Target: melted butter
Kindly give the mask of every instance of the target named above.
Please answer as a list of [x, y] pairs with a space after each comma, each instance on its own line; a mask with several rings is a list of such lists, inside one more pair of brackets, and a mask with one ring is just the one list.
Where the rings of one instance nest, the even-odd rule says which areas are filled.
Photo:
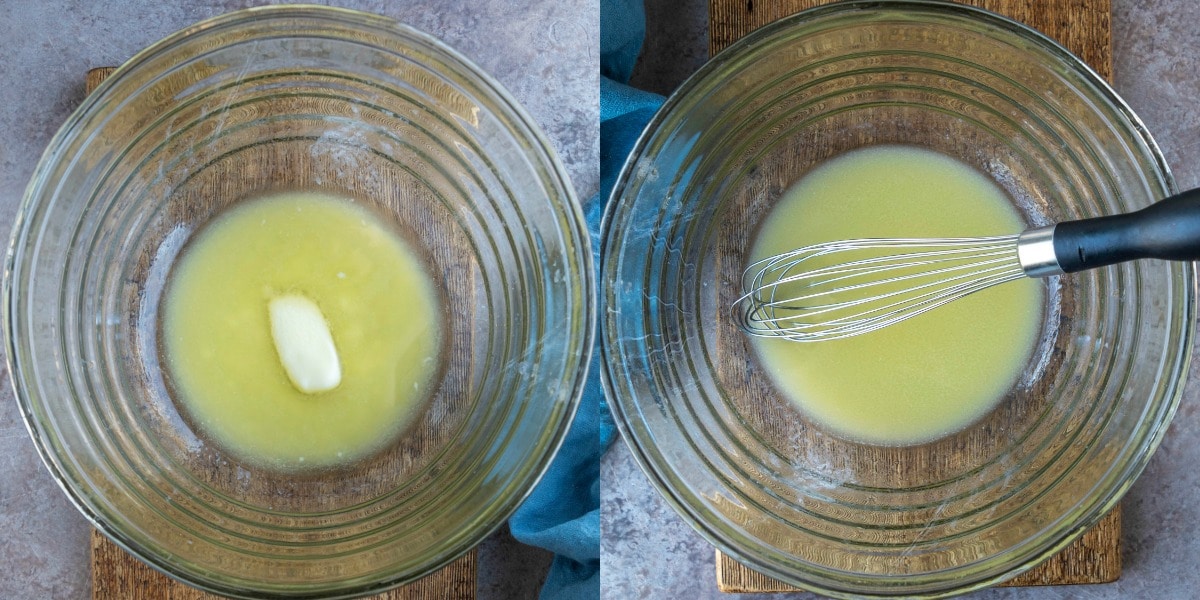
[[[1014, 385], [1029, 360], [1041, 325], [1043, 293], [1040, 281], [1025, 279], [980, 292], [899, 324], [853, 338], [815, 343], [756, 338], [754, 343], [758, 356], [778, 388], [820, 427], [840, 437], [877, 445], [912, 445], [957, 432], [989, 413]], [[752, 252], [754, 259], [815, 243], [842, 239], [880, 237], [969, 237], [1017, 233], [1026, 228], [1004, 192], [982, 174], [950, 158], [929, 151], [898, 146], [862, 149], [833, 159], [813, 170], [788, 190], [762, 226]]]
[[[285, 470], [320, 468], [349, 462], [377, 451], [396, 437], [421, 405], [438, 365], [441, 320], [437, 294], [419, 259], [396, 234], [365, 210], [347, 200], [308, 193], [288, 193], [250, 201], [224, 212], [197, 234], [176, 263], [164, 302], [162, 346], [177, 402], [201, 434], [240, 459], [258, 465]], [[336, 348], [337, 381], [320, 373], [306, 392], [292, 383], [272, 335], [271, 302], [298, 296], [313, 304]]]

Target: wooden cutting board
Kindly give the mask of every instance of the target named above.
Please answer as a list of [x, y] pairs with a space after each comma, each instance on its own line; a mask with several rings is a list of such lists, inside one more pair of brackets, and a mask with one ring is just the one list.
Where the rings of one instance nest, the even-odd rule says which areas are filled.
[[[1106, 79], [1112, 79], [1111, 38], [1111, 0], [967, 0], [962, 3], [981, 7], [1025, 23], [1055, 39], [1084, 60]], [[1119, 505], [1090, 530], [1058, 554], [1031, 570], [1003, 584], [1009, 586], [1077, 584], [1113, 582], [1119, 578], [1121, 569], [1121, 519]], [[831, 0], [709, 0], [710, 53], [715, 54], [753, 30], [796, 12], [827, 3]], [[764, 575], [742, 565], [718, 550], [716, 560], [717, 587], [724, 592], [741, 593], [801, 591], [794, 587]]]
[[[93, 581], [92, 600], [216, 600], [220, 597], [177, 582], [135, 558], [97, 531], [92, 530], [90, 545], [90, 558]], [[474, 600], [476, 593], [477, 551], [474, 549], [438, 571], [410, 584], [371, 597], [367, 600]], [[85, 83], [87, 93], [91, 93], [115, 68], [102, 67], [87, 71]]]
[[[93, 577], [93, 600], [219, 600], [220, 596], [201, 591], [171, 579], [138, 560], [94, 529], [91, 536], [91, 565]], [[367, 600], [472, 600], [476, 597], [476, 550], [472, 551], [438, 571], [413, 583], [368, 598]]]

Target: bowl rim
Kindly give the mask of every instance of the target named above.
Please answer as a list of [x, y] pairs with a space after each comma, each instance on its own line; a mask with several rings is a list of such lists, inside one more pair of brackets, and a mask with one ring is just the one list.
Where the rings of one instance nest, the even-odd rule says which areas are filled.
[[[5, 361], [22, 420], [44, 465], [74, 507], [96, 531], [156, 571], [178, 581], [212, 593], [245, 598], [285, 595], [289, 597], [351, 598], [385, 591], [425, 577], [463, 556], [502, 527], [537, 488], [561, 448], [579, 410], [594, 348], [597, 325], [596, 272], [584, 211], [565, 167], [544, 131], [504, 85], [468, 57], [435, 36], [393, 18], [360, 10], [313, 4], [283, 4], [243, 8], [203, 19], [176, 31], [143, 48], [115, 69], [73, 110], [48, 143], [32, 173], [18, 205], [4, 259], [4, 271], [0, 289], [4, 304], [0, 317], [5, 346]], [[203, 572], [178, 568], [178, 564], [141, 549], [140, 545], [92, 507], [50, 448], [46, 433], [38, 425], [27, 379], [35, 369], [20, 359], [13, 328], [18, 316], [14, 276], [18, 271], [17, 260], [34, 224], [35, 197], [43, 180], [66, 142], [76, 136], [81, 122], [125, 79], [159, 55], [207, 33], [249, 23], [257, 23], [280, 18], [304, 18], [313, 22], [330, 21], [360, 29], [371, 29], [432, 51], [462, 74], [475, 78], [479, 88], [494, 96], [506, 119], [511, 119], [513, 134], [521, 136], [545, 168], [546, 180], [561, 191], [559, 227], [565, 238], [574, 241], [573, 259], [580, 265], [579, 313], [582, 323], [579, 348], [571, 348], [569, 361], [575, 363], [574, 376], [562, 379], [571, 392], [558, 399], [565, 404], [541, 459], [531, 465], [529, 486], [511, 497], [492, 523], [479, 528], [472, 536], [453, 536], [459, 542], [449, 545], [418, 571], [349, 586], [335, 582], [301, 592], [235, 587]]]
[[[1003, 34], [1032, 43], [1074, 74], [1088, 81], [1110, 108], [1128, 120], [1137, 136], [1146, 146], [1167, 193], [1177, 193], [1174, 176], [1162, 152], [1142, 120], [1097, 71], [1057, 41], [1031, 27], [1013, 19], [982, 8], [945, 0], [845, 0], [803, 10], [768, 24], [735, 41], [706, 62], [669, 95], [637, 137], [615, 181], [602, 218], [600, 242], [601, 292], [601, 381], [618, 431], [627, 445], [634, 460], [666, 503], [699, 535], [723, 553], [750, 568], [803, 589], [838, 598], [864, 598], [863, 590], [822, 585], [801, 579], [742, 550], [709, 524], [703, 511], [689, 502], [690, 494], [673, 489], [649, 442], [633, 436], [632, 416], [626, 410], [637, 402], [618, 393], [620, 375], [615, 372], [619, 352], [611, 344], [609, 333], [611, 319], [605, 271], [620, 250], [615, 244], [614, 225], [624, 190], [637, 175], [637, 164], [663, 125], [693, 91], [703, 87], [715, 73], [765, 42], [813, 20], [859, 12], [882, 12], [911, 15], [917, 13], [980, 21]], [[1183, 305], [1183, 322], [1190, 324], [1181, 334], [1180, 371], [1169, 374], [1163, 388], [1170, 391], [1166, 400], [1167, 409], [1147, 437], [1147, 451], [1126, 467], [1131, 475], [1092, 505], [1081, 517], [1072, 520], [1038, 552], [992, 576], [970, 580], [958, 579], [946, 589], [916, 592], [918, 597], [941, 598], [970, 592], [995, 585], [1031, 569], [1066, 547], [1112, 510], [1144, 470], [1155, 450], [1159, 447], [1179, 405], [1190, 368], [1196, 325], [1196, 301], [1200, 295], [1199, 266], [1193, 262], [1184, 267], [1187, 301]], [[899, 586], [886, 594], [866, 594], [867, 597], [913, 594]], [[872, 576], [874, 582], [885, 578]]]

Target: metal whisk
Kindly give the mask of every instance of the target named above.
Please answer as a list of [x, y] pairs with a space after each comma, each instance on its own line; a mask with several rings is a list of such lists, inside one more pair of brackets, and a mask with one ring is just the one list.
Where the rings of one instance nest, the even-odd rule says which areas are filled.
[[742, 275], [742, 294], [734, 309], [742, 329], [753, 335], [808, 342], [838, 339], [864, 334], [903, 321], [973, 293], [1025, 277], [1043, 277], [1079, 271], [1142, 258], [1193, 260], [1200, 258], [1200, 190], [1189, 190], [1132, 213], [1066, 222], [1033, 229], [1017, 235], [980, 238], [894, 239], [861, 239], [821, 243], [765, 258], [750, 265]]

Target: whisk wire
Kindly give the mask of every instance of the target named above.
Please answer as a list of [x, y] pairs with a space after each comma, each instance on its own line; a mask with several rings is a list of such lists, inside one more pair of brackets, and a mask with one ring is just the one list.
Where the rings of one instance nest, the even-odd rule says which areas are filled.
[[[797, 341], [817, 341], [843, 338], [873, 331], [913, 317], [983, 289], [1026, 276], [1016, 254], [1016, 235], [985, 238], [897, 239], [856, 240], [818, 244], [753, 262], [742, 275], [743, 294], [739, 300], [738, 319], [744, 329], [753, 335], [779, 337]], [[830, 264], [831, 257], [850, 256], [850, 260]]]
[[[863, 267], [826, 279], [815, 279], [820, 270], [812, 272], [814, 281], [809, 282], [806, 286], [820, 291], [790, 298], [787, 302], [802, 301], [880, 286], [885, 286], [913, 279], [924, 279], [936, 276], [944, 276], [963, 271], [967, 272], [917, 286], [911, 289], [923, 289], [943, 282], [976, 275], [980, 268], [999, 264], [1003, 267], [1012, 263], [1008, 257], [1000, 257], [991, 260], [975, 262], [969, 265], [956, 262], [950, 266], [916, 273], [910, 273], [892, 277], [871, 279], [858, 283], [835, 288], [822, 287], [841, 281], [848, 281], [865, 276], [876, 276], [894, 270], [902, 270], [939, 264], [944, 261], [933, 260], [908, 262], [872, 268]], [[773, 299], [781, 286], [802, 281], [804, 277], [790, 276], [763, 287], [771, 290], [771, 301], [764, 303], [777, 308], [794, 308]], [[868, 297], [836, 304], [840, 307], [871, 302], [872, 298]], [[882, 294], [887, 297], [903, 294], [908, 289]], [[815, 307], [805, 304], [810, 309]]]

